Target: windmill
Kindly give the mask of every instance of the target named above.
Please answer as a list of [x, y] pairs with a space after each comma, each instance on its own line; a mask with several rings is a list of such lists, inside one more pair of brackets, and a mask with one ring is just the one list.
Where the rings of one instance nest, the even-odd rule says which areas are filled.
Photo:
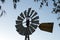
[[35, 10], [30, 9], [32, 8], [28, 8], [28, 10], [26, 10], [22, 13], [21, 11], [21, 13], [17, 18], [15, 28], [16, 26], [16, 31], [20, 34], [24, 36], [25, 36], [25, 40], [30, 40], [29, 35], [30, 35], [34, 32], [37, 27], [38, 27], [42, 30], [49, 32], [52, 32], [53, 28], [53, 23], [43, 23], [39, 25], [39, 16], [38, 16], [36, 11], [35, 13]]
[[[27, 12], [27, 10], [24, 11], [24, 13], [21, 13], [20, 16], [17, 17], [16, 23], [15, 27], [16, 25], [17, 31], [18, 33], [25, 36], [25, 40], [28, 40], [26, 39], [31, 40], [29, 39], [29, 35], [31, 35], [35, 30], [39, 24], [39, 19], [38, 21], [39, 17], [37, 14], [38, 13], [33, 10], [32, 11], [30, 7]], [[25, 22], [26, 25], [24, 25]]]

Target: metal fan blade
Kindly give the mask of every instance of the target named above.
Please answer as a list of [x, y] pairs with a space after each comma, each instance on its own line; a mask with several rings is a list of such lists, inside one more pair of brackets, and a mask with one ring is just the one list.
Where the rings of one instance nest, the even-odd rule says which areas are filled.
[[32, 17], [32, 18], [37, 15], [37, 12], [35, 12], [33, 16]]
[[43, 23], [39, 25], [39, 28], [44, 31], [51, 32], [52, 34], [53, 28], [53, 23]]
[[25, 35], [24, 31], [21, 29], [17, 29], [16, 31], [20, 33], [18, 34]]
[[26, 15], [27, 11], [25, 9], [24, 14], [26, 18]]
[[36, 30], [31, 27], [28, 27], [31, 29], [31, 33], [32, 33]]
[[[18, 29], [16, 31], [20, 33], [22, 35], [24, 35], [25, 30], [24, 32], [25, 28], [21, 25], [23, 24], [18, 24], [20, 25], [16, 25], [14, 26]], [[24, 30], [23, 31], [23, 29], [24, 29]]]
[[24, 28], [22, 24], [17, 24], [16, 26], [18, 30], [19, 28], [23, 30]]
[[19, 24], [15, 25], [16, 28], [19, 29], [21, 28], [21, 24]]
[[18, 16], [18, 18], [16, 19], [23, 21], [23, 19], [22, 18]]
[[28, 17], [31, 10], [31, 8], [29, 8], [28, 11], [27, 15]]
[[22, 32], [21, 29], [17, 29], [16, 31], [20, 33]]
[[36, 16], [36, 17], [31, 20], [34, 20], [39, 19], [39, 16]]
[[36, 30], [31, 27], [29, 27], [30, 31], [30, 33], [32, 33]]
[[32, 23], [39, 24], [39, 20], [35, 21], [31, 21]]
[[30, 25], [34, 28], [32, 29], [35, 29], [39, 26], [32, 24]]
[[25, 18], [22, 12], [20, 15], [20, 16], [24, 18]]
[[16, 21], [16, 24], [22, 24], [22, 21]]
[[30, 15], [31, 16], [34, 12], [34, 11], [33, 9]]
[[30, 27], [29, 28], [29, 32], [32, 33], [32, 31]]

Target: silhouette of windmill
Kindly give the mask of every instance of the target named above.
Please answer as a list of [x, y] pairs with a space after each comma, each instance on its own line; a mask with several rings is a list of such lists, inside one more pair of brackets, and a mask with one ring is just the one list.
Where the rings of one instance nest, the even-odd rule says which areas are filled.
[[[16, 26], [16, 31], [20, 34], [24, 36], [25, 36], [25, 40], [30, 40], [29, 35], [30, 35], [34, 32], [37, 27], [40, 27], [38, 28], [44, 31], [51, 32], [52, 34], [53, 30], [53, 22], [51, 23], [45, 23], [39, 24], [39, 16], [37, 14], [37, 12], [36, 12], [30, 8], [29, 7], [27, 11], [26, 9], [23, 13], [21, 11], [21, 13], [17, 18], [15, 28]], [[25, 26], [24, 24], [25, 22]]]

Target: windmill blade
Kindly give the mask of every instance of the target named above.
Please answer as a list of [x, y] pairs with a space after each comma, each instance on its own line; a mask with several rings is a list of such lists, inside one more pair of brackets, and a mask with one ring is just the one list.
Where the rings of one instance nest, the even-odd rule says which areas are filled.
[[31, 18], [31, 16], [34, 12], [34, 10], [32, 10], [30, 16]]
[[24, 18], [25, 18], [22, 12], [21, 12], [20, 16]]
[[28, 9], [27, 17], [28, 17], [31, 10], [31, 8]]
[[[14, 26], [18, 29], [15, 30], [20, 33], [22, 35], [24, 35], [25, 30], [24, 32], [25, 28], [21, 25], [23, 24], [19, 24]], [[24, 30], [23, 31], [23, 29], [24, 29]]]
[[20, 29], [15, 30], [20, 33], [18, 34], [25, 35], [25, 31], [24, 30], [20, 28]]
[[23, 19], [22, 18], [18, 16], [18, 18], [16, 19], [23, 21]]
[[18, 24], [14, 26], [17, 27], [15, 28], [20, 29], [22, 24]]
[[32, 33], [31, 34], [32, 31], [29, 27], [28, 29], [26, 28], [27, 29], [23, 31], [25, 31], [25, 35], [31, 35]]
[[52, 34], [53, 30], [53, 23], [43, 23], [39, 25], [39, 28], [44, 31], [51, 32]]
[[16, 19], [16, 24], [22, 24], [22, 21], [17, 21]]
[[29, 31], [32, 33], [36, 30], [31, 27], [28, 28], [32, 31]]
[[26, 18], [26, 15], [27, 11], [25, 9], [24, 14]]
[[34, 28], [32, 29], [36, 29], [38, 26], [33, 24], [29, 25]]
[[39, 19], [39, 16], [36, 16], [36, 17], [31, 20], [34, 20]]
[[18, 34], [22, 34], [21, 28], [20, 30], [17, 29], [16, 31], [20, 33]]
[[35, 21], [31, 21], [32, 23], [39, 24], [39, 20]]
[[29, 31], [32, 35], [32, 31], [30, 27], [29, 26]]
[[35, 12], [33, 16], [32, 17], [32, 18], [37, 15], [37, 12]]

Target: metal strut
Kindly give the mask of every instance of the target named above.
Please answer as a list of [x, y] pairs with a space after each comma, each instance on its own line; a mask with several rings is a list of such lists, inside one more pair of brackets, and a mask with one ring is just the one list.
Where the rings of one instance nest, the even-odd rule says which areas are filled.
[[25, 40], [30, 40], [29, 35], [26, 35], [25, 38]]
[[30, 40], [29, 37], [29, 31], [28, 33], [29, 28], [27, 27], [26, 31], [25, 40]]
[[29, 24], [29, 18], [26, 19], [26, 24], [27, 28], [26, 31], [25, 40], [31, 40], [29, 38], [29, 34], [28, 29], [29, 31], [29, 26], [30, 22]]

